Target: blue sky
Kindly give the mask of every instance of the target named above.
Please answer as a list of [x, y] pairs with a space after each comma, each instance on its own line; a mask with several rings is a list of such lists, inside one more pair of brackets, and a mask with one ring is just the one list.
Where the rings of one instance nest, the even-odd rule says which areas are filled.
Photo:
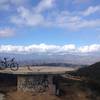
[[39, 46], [40, 44], [51, 45], [57, 45], [62, 46], [72, 44], [80, 48], [82, 47], [80, 46], [86, 47], [86, 45], [89, 52], [89, 47], [96, 45], [96, 51], [98, 46], [99, 49], [100, 47], [100, 0], [0, 0], [0, 45], [12, 45], [19, 46], [19, 45], [23, 46], [32, 45], [34, 44]]

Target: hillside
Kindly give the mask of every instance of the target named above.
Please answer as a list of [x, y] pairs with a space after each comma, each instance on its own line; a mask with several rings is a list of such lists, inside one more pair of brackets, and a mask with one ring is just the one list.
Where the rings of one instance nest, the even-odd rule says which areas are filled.
[[81, 68], [76, 72], [76, 74], [82, 77], [84, 77], [88, 78], [92, 80], [95, 80], [96, 82], [100, 82], [100, 62], [98, 62], [96, 63], [91, 65], [87, 67]]

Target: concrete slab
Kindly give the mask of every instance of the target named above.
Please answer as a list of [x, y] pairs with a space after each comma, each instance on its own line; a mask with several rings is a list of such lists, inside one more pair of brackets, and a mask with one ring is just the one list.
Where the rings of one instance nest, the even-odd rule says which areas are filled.
[[29, 69], [28, 67], [18, 67], [20, 68], [16, 71], [13, 71], [9, 68], [4, 69], [6, 70], [0, 70], [0, 73], [9, 74], [19, 74], [26, 75], [24, 74], [29, 75], [30, 75], [34, 74], [32, 75], [37, 74], [62, 74], [67, 72], [76, 70], [76, 69], [69, 67], [53, 67], [43, 66], [42, 67], [40, 66], [31, 67], [30, 65]]

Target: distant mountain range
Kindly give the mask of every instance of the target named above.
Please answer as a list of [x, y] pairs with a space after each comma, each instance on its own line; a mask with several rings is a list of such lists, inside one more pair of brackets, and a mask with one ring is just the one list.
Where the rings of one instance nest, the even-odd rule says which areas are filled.
[[52, 55], [47, 55], [46, 53], [42, 54], [44, 53], [40, 54], [35, 53], [27, 54], [17, 54], [13, 53], [15, 54], [9, 53], [0, 53], [0, 57], [1, 59], [5, 57], [10, 58], [16, 57], [14, 58], [16, 58], [16, 62], [17, 61], [21, 64], [32, 64], [30, 65], [39, 64], [54, 63], [58, 64], [57, 63], [66, 65], [67, 64], [85, 65], [89, 65], [94, 63], [98, 61], [100, 61], [100, 56], [96, 55], [90, 55], [92, 54], [88, 55], [76, 54], [64, 54], [62, 55], [58, 54], [60, 55], [56, 54]]

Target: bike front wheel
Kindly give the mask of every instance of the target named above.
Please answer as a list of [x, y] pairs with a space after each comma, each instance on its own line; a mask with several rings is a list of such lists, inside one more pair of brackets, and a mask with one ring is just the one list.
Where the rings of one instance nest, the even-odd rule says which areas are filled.
[[13, 63], [10, 65], [10, 69], [13, 71], [17, 71], [19, 68], [18, 64], [17, 63]]

